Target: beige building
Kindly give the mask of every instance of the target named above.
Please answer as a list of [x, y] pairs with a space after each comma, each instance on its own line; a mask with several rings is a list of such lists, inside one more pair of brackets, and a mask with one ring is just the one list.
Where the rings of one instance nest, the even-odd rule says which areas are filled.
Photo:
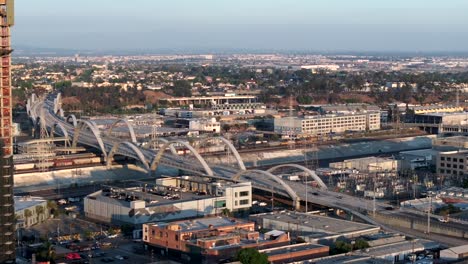
[[[174, 220], [198, 217], [203, 217], [221, 213], [224, 208], [232, 212], [249, 209], [252, 203], [252, 187], [250, 182], [220, 185], [213, 183], [209, 186], [203, 186], [207, 183], [183, 181], [175, 178], [164, 178], [158, 181], [158, 185], [153, 187], [145, 186], [146, 187], [121, 188], [119, 189], [114, 187], [93, 193], [84, 198], [84, 210], [86, 217], [102, 222], [123, 224], [124, 223], [138, 225], [149, 222], [171, 221]], [[174, 186], [184, 185], [184, 188]]]
[[284, 134], [288, 134], [296, 136], [319, 135], [323, 135], [331, 133], [343, 133], [347, 131], [361, 131], [380, 130], [380, 112], [371, 112], [369, 113], [339, 114], [312, 116], [307, 116], [302, 118], [296, 117], [275, 118], [274, 123], [274, 129], [276, 133]]
[[43, 222], [50, 218], [50, 213], [49, 209], [47, 205], [47, 200], [39, 197], [26, 196], [20, 197], [14, 196], [15, 206], [15, 215], [18, 220], [17, 223], [17, 228], [26, 228]]
[[328, 167], [335, 169], [354, 169], [358, 170], [362, 172], [374, 172], [393, 171], [397, 171], [399, 168], [399, 164], [398, 160], [390, 159], [392, 158], [368, 157], [361, 158], [355, 159], [345, 160], [342, 162], [338, 162], [330, 163]]
[[442, 176], [446, 176], [465, 175], [467, 172], [468, 150], [464, 150], [462, 151], [454, 151], [440, 152], [437, 158], [437, 173]]

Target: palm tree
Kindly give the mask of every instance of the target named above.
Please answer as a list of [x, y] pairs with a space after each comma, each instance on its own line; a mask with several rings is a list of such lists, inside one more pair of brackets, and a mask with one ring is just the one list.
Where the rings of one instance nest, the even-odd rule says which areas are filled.
[[24, 212], [24, 216], [26, 220], [26, 226], [29, 226], [29, 218], [32, 217], [32, 213], [29, 209], [25, 209]]
[[56, 202], [51, 200], [48, 200], [47, 203], [47, 207], [51, 214], [54, 214], [58, 207], [57, 206]]
[[41, 219], [40, 220], [41, 216], [42, 215], [43, 215], [45, 211], [43, 206], [42, 205], [38, 205], [35, 207], [36, 211], [36, 212], [38, 216], [38, 223]]

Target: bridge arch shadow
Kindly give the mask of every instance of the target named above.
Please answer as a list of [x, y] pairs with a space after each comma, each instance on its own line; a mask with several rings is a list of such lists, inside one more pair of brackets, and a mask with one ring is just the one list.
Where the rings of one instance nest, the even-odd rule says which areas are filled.
[[[207, 175], [212, 176], [214, 176], [214, 173], [207, 163], [194, 147], [193, 147], [187, 142], [180, 140], [172, 140], [174, 141], [169, 141], [163, 144], [152, 161], [150, 165], [151, 172], [155, 172], [167, 148], [171, 148], [171, 146], [178, 144], [180, 144], [187, 148], [194, 156], [200, 163], [203, 167]], [[171, 151], [172, 153], [172, 148]]]

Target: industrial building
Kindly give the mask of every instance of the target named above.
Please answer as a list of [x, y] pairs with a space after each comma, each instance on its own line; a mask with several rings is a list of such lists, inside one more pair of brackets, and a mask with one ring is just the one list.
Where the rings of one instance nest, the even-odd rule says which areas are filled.
[[446, 113], [463, 112], [464, 108], [460, 106], [446, 105], [430, 105], [426, 106], [408, 106], [408, 109], [414, 111], [414, 114], [420, 114], [439, 113]]
[[316, 111], [322, 114], [328, 114], [335, 113], [350, 114], [362, 112], [380, 112], [381, 108], [375, 105], [363, 104], [335, 104], [333, 105], [326, 105], [312, 106], [311, 109]]
[[385, 171], [390, 172], [394, 172], [398, 171], [400, 167], [399, 165], [399, 161], [392, 158], [372, 157], [364, 157], [366, 158], [361, 158], [345, 160], [343, 162], [339, 162], [329, 163], [329, 167], [333, 169], [353, 169], [357, 170], [361, 172], [383, 172]]
[[268, 261], [272, 264], [290, 262], [316, 258], [330, 255], [329, 254], [329, 247], [324, 245], [308, 243], [300, 243], [296, 244], [278, 247], [260, 250], [258, 252], [263, 253], [268, 256]]
[[274, 129], [276, 133], [299, 137], [314, 135], [324, 135], [338, 133], [365, 131], [378, 130], [380, 129], [380, 112], [371, 112], [367, 113], [341, 114], [317, 115], [319, 116], [292, 117], [274, 118]]
[[1, 44], [0, 51], [0, 65], [1, 69], [0, 74], [0, 104], [1, 108], [0, 113], [0, 167], [1, 165], [0, 179], [0, 263], [15, 263], [15, 220], [13, 190], [13, 160], [12, 156], [13, 152], [12, 127], [12, 104], [11, 77], [11, 52], [12, 52], [10, 36], [10, 27], [14, 25], [14, 0], [0, 0], [0, 40]]
[[255, 224], [244, 220], [221, 217], [209, 217], [190, 220], [163, 223], [165, 222], [143, 224], [143, 242], [147, 245], [165, 250], [169, 255], [176, 254], [185, 259], [189, 259], [195, 261], [203, 257], [208, 260], [207, 263], [216, 263], [223, 259], [228, 259], [232, 257], [242, 248], [254, 248], [261, 249], [289, 245], [290, 240], [288, 235], [284, 232], [279, 231], [269, 234], [262, 235], [255, 230]]
[[398, 153], [400, 157], [399, 161], [400, 165], [400, 170], [413, 170], [423, 168], [428, 168], [434, 166], [435, 168], [437, 158], [439, 151], [432, 149], [421, 149], [423, 150], [406, 151]]
[[457, 261], [468, 258], [468, 245], [464, 245], [462, 246], [454, 247], [446, 249], [440, 251], [440, 258], [445, 261]]
[[164, 99], [169, 103], [175, 105], [217, 105], [228, 104], [253, 103], [257, 101], [257, 97], [252, 95], [244, 95], [228, 94], [224, 94], [224, 96], [210, 96], [202, 97], [204, 96], [196, 97], [184, 97], [170, 98]]
[[307, 242], [317, 244], [330, 245], [339, 238], [356, 238], [365, 235], [375, 234], [380, 232], [380, 227], [323, 216], [322, 216], [289, 211], [285, 212], [279, 212], [251, 215], [250, 219], [256, 222], [259, 228], [279, 230], [283, 230], [293, 235], [299, 236]]
[[220, 214], [224, 209], [231, 212], [250, 209], [252, 201], [252, 187], [250, 182], [221, 184], [205, 182], [198, 182], [187, 179], [179, 178], [164, 178], [158, 180], [157, 184], [153, 185], [146, 184], [141, 186], [126, 188], [109, 187], [91, 194], [84, 198], [84, 210], [86, 217], [99, 221], [110, 223], [127, 223], [135, 225], [140, 225], [144, 223], [153, 222], [167, 221]]
[[415, 113], [414, 118], [413, 123], [424, 124], [428, 124], [435, 125], [433, 124], [448, 125], [465, 125], [467, 124], [468, 114], [467, 112], [458, 112], [450, 113], [436, 112], [438, 113], [416, 114]]

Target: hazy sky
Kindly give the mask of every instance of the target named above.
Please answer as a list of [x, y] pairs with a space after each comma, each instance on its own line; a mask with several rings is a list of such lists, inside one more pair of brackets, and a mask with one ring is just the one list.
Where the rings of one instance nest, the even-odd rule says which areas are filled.
[[468, 0], [462, 0], [16, 0], [16, 23], [13, 33], [13, 41], [15, 45], [35, 47], [102, 50], [177, 49], [182, 50], [267, 49], [329, 51], [468, 51]]

